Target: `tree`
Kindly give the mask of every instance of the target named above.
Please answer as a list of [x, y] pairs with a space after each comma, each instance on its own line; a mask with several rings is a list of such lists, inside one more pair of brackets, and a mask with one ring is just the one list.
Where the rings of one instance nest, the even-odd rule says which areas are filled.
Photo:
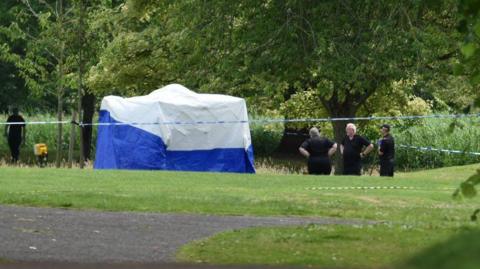
[[[26, 80], [28, 87], [39, 94], [47, 93], [55, 89], [55, 94], [57, 98], [57, 120], [62, 122], [64, 97], [66, 81], [65, 75], [66, 73], [65, 63], [66, 55], [66, 39], [67, 35], [65, 9], [63, 4], [63, 0], [53, 1], [42, 1], [42, 3], [31, 4], [28, 0], [22, 0], [22, 5], [16, 12], [16, 20], [12, 22], [8, 28], [3, 28], [3, 32], [8, 33], [9, 38], [13, 41], [18, 40], [24, 40], [27, 45], [25, 50], [26, 54], [16, 52], [4, 47], [3, 58], [14, 64], [21, 72], [22, 77]], [[57, 146], [56, 167], [60, 166], [62, 146], [62, 124], [57, 124]]]
[[[1, 47], [0, 54], [1, 59], [15, 66], [26, 83], [31, 92], [39, 96], [54, 96], [57, 101], [57, 117], [61, 122], [63, 111], [77, 110], [80, 122], [91, 123], [95, 107], [95, 99], [93, 93], [85, 86], [84, 77], [90, 66], [96, 64], [98, 59], [98, 51], [102, 51], [104, 44], [110, 37], [107, 33], [109, 29], [98, 31], [103, 25], [100, 15], [104, 15], [111, 10], [115, 9], [123, 1], [90, 1], [78, 0], [62, 1], [56, 0], [33, 2], [24, 0], [11, 9], [11, 19], [0, 29], [10, 43]], [[81, 135], [85, 140], [80, 155], [89, 159], [92, 134], [92, 126], [85, 126], [82, 130]], [[62, 138], [62, 126], [58, 124], [57, 152], [56, 165], [60, 166], [63, 143]], [[14, 49], [13, 45], [20, 42], [26, 47], [20, 51]], [[65, 107], [65, 100], [69, 101]], [[82, 160], [79, 165], [84, 165]]]
[[[2, 83], [0, 86], [0, 103], [1, 113], [6, 112], [6, 108], [10, 105], [15, 104], [15, 101], [21, 99], [25, 100], [29, 94], [23, 85], [24, 81], [20, 77], [14, 65], [8, 62], [2, 60], [0, 66], [0, 80]], [[0, 4], [0, 26], [3, 27], [7, 26], [12, 18], [9, 12], [15, 5], [14, 1], [2, 1]], [[0, 38], [0, 50], [4, 50], [9, 41], [3, 34]], [[14, 44], [9, 44], [15, 51], [21, 51], [23, 47], [23, 43], [18, 43]]]
[[478, 63], [480, 62], [480, 0], [461, 0], [459, 3], [459, 10], [460, 16], [459, 28], [464, 36], [464, 40], [460, 49], [462, 53], [459, 57], [461, 62], [456, 67], [455, 72], [459, 75], [466, 75], [470, 77], [470, 82], [476, 86], [476, 94], [477, 94], [474, 105], [480, 108], [480, 93], [478, 90], [478, 85], [480, 85], [480, 68]]
[[[480, 0], [463, 0], [459, 2], [459, 12], [461, 16], [459, 27], [461, 32], [465, 35], [465, 39], [461, 47], [460, 63], [456, 67], [456, 73], [460, 75], [468, 75], [472, 84], [477, 87], [476, 98], [473, 106], [480, 107], [480, 91], [478, 91], [478, 87], [480, 84], [480, 69], [479, 65], [480, 61]], [[473, 197], [477, 195], [477, 192], [475, 186], [480, 184], [480, 169], [478, 169], [476, 174], [473, 175], [461, 184], [454, 194], [455, 197], [461, 194], [467, 197]], [[477, 216], [480, 212], [479, 208], [472, 213], [471, 220], [477, 220]]]
[[[101, 61], [100, 57], [109, 43], [113, 38], [113, 34], [120, 23], [120, 19], [118, 15], [120, 8], [124, 2], [120, 0], [112, 0], [110, 1], [88, 1], [85, 5], [86, 20], [85, 25], [82, 50], [84, 53], [83, 57], [85, 62], [84, 65], [84, 71], [85, 71], [83, 96], [81, 101], [83, 114], [81, 116], [81, 122], [88, 124], [92, 123], [95, 112], [95, 108], [96, 94], [101, 94], [98, 90], [96, 91], [89, 86], [88, 79], [90, 75], [97, 77], [93, 67]], [[84, 141], [83, 146], [83, 155], [86, 160], [91, 160], [91, 154], [92, 135], [93, 129], [91, 125], [87, 125], [82, 128], [83, 137]]]
[[[89, 80], [92, 87], [99, 91], [113, 89], [122, 94], [135, 94], [148, 92], [156, 86], [175, 81], [205, 92], [218, 92], [241, 96], [249, 99], [250, 108], [277, 107], [297, 92], [314, 91], [320, 105], [325, 109], [330, 117], [354, 117], [363, 108], [372, 95], [388, 95], [392, 88], [392, 83], [413, 78], [430, 79], [423, 74], [438, 72], [442, 56], [447, 62], [455, 44], [449, 33], [455, 30], [455, 17], [447, 15], [450, 9], [455, 8], [454, 1], [443, 1], [432, 6], [416, 1], [355, 1], [351, 0], [333, 1], [294, 0], [286, 1], [170, 1], [162, 2], [131, 0], [125, 4], [123, 30], [118, 32], [105, 51]], [[335, 141], [340, 142], [344, 135], [345, 122], [333, 122]]]

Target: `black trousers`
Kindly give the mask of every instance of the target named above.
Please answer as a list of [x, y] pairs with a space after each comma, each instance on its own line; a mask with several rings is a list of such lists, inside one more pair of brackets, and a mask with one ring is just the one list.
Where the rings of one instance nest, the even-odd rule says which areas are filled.
[[380, 160], [380, 176], [386, 176], [393, 177], [394, 175], [394, 159], [387, 159], [385, 160]]
[[330, 159], [327, 157], [310, 157], [308, 161], [308, 170], [309, 174], [326, 175], [330, 175], [331, 171], [331, 166]]
[[8, 140], [8, 144], [10, 149], [12, 160], [13, 162], [17, 162], [19, 158], [21, 141], [21, 136], [20, 138], [14, 137], [9, 137]]
[[345, 163], [344, 161], [344, 166], [343, 175], [361, 175], [361, 161], [357, 161], [359, 162], [349, 163]]

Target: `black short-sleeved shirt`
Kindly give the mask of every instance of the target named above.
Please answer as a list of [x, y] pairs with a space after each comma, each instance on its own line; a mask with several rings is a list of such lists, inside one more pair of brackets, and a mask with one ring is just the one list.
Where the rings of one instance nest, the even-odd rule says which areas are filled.
[[[9, 125], [8, 132], [8, 137], [13, 139], [14, 138], [20, 139], [22, 135], [22, 128], [26, 127], [25, 126], [25, 124], [16, 124], [12, 125]], [[22, 116], [18, 115], [12, 115], [8, 117], [7, 122], [25, 122], [25, 121]]]
[[319, 137], [313, 137], [315, 138], [310, 138], [303, 142], [301, 146], [303, 148], [309, 152], [310, 153], [310, 157], [328, 157], [328, 153], [329, 149], [333, 147], [334, 143], [328, 139], [327, 138]]
[[394, 159], [395, 151], [395, 146], [394, 139], [389, 133], [388, 135], [383, 137], [380, 141], [380, 151], [383, 152], [383, 155], [380, 155], [380, 159], [383, 160], [387, 160]]
[[361, 160], [360, 154], [362, 150], [362, 148], [371, 145], [370, 141], [363, 137], [358, 135], [354, 135], [352, 139], [350, 140], [348, 136], [345, 136], [341, 143], [344, 147], [343, 151], [343, 155], [344, 163], [356, 163]]

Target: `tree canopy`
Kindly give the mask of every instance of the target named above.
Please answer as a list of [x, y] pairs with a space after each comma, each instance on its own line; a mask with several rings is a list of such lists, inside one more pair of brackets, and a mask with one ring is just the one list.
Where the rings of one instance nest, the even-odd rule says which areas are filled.
[[[460, 6], [456, 0], [431, 1], [356, 0], [328, 1], [302, 0], [270, 1], [218, 1], [189, 0], [169, 1], [135, 0], [120, 1], [106, 0], [89, 1], [85, 11], [85, 29], [79, 29], [78, 7], [82, 0], [52, 0], [30, 5], [28, 1], [5, 1], [0, 7], [2, 14], [0, 38], [3, 42], [0, 55], [5, 73], [12, 74], [0, 88], [2, 92], [25, 89], [17, 93], [45, 96], [63, 84], [67, 99], [74, 100], [80, 83], [76, 78], [81, 69], [78, 64], [81, 50], [86, 74], [86, 91], [99, 96], [117, 94], [129, 96], [147, 93], [164, 85], [175, 82], [201, 92], [222, 93], [245, 97], [251, 113], [267, 115], [282, 113], [285, 118], [315, 116], [344, 117], [364, 115], [396, 115], [409, 112], [426, 113], [431, 110], [444, 111], [464, 111], [477, 92], [477, 88], [466, 82], [466, 75], [476, 80], [478, 45], [476, 13], [463, 6], [477, 3], [471, 0]], [[345, 122], [334, 122], [333, 129], [337, 142], [343, 137]], [[58, 65], [60, 52], [65, 54], [62, 63], [65, 76], [60, 80]], [[58, 19], [58, 5], [64, 2], [65, 12], [63, 21]], [[469, 33], [460, 50], [458, 45], [464, 38], [464, 33]], [[1, 105], [12, 101], [3, 96]], [[20, 86], [23, 81], [27, 87]]]

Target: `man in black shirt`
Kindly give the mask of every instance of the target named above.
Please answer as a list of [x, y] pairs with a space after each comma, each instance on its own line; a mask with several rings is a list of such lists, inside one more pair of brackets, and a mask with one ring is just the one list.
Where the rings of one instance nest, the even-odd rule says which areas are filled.
[[340, 151], [343, 156], [343, 162], [344, 168], [343, 175], [361, 175], [361, 159], [367, 155], [373, 150], [373, 146], [370, 141], [363, 137], [356, 134], [356, 127], [353, 123], [349, 123], [346, 127], [346, 135], [342, 141], [340, 147]]
[[308, 170], [309, 174], [316, 174], [329, 175], [331, 172], [331, 163], [330, 158], [335, 152], [337, 148], [337, 144], [324, 137], [321, 137], [318, 129], [314, 127], [309, 130], [310, 138], [303, 142], [299, 149], [300, 153], [308, 159]]
[[25, 124], [21, 124], [25, 122], [25, 121], [21, 115], [20, 116], [17, 107], [12, 109], [13, 114], [8, 117], [7, 123], [18, 123], [16, 124], [7, 124], [5, 127], [5, 136], [7, 137], [9, 146], [11, 153], [13, 163], [17, 162], [19, 158], [20, 149], [20, 145], [25, 141], [25, 133], [26, 131]]
[[387, 124], [383, 124], [381, 127], [382, 138], [379, 141], [379, 147], [378, 151], [380, 162], [380, 176], [388, 176], [393, 177], [394, 173], [394, 164], [395, 146], [394, 139], [390, 133], [390, 126]]

